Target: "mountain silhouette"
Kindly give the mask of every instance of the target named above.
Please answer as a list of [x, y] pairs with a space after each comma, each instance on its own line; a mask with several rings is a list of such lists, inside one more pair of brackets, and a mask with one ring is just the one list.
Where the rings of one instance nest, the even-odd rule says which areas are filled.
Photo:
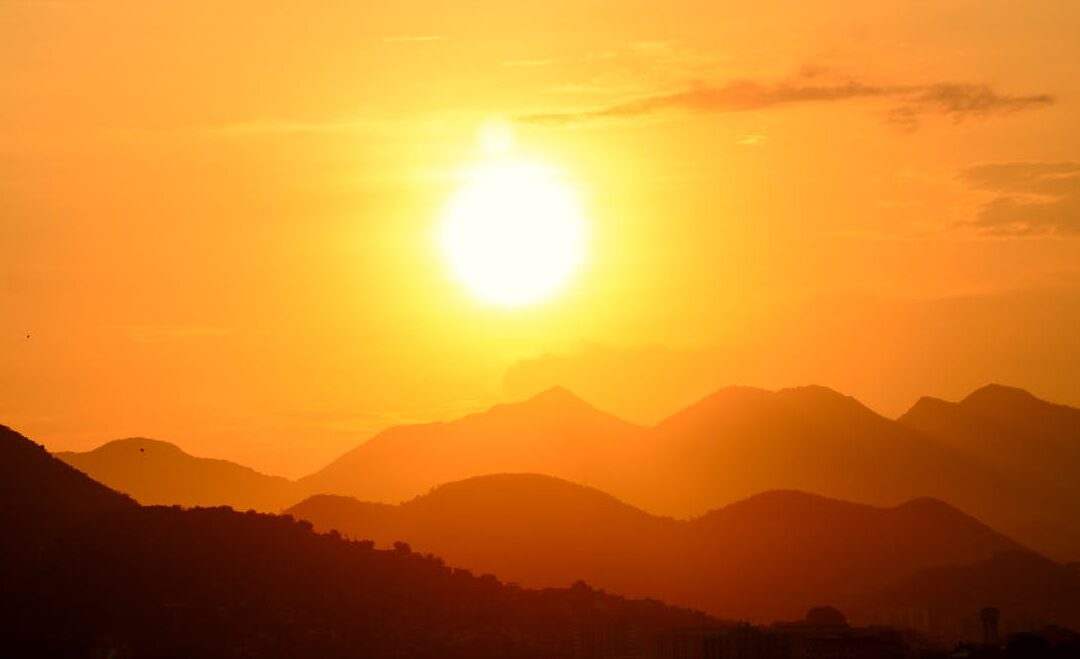
[[887, 507], [924, 496], [946, 501], [1057, 561], [1080, 559], [1080, 486], [1071, 474], [1080, 462], [1076, 409], [1049, 404], [1021, 390], [990, 385], [957, 404], [923, 398], [899, 420], [884, 418], [852, 398], [824, 387], [812, 386], [772, 391], [747, 387], [724, 388], [649, 428], [632, 424], [594, 408], [564, 388], [554, 388], [522, 402], [504, 404], [454, 421], [389, 427], [294, 485], [250, 472], [231, 474], [196, 459], [153, 462], [134, 450], [122, 455], [123, 469], [110, 469], [64, 456], [93, 476], [146, 502], [222, 504], [274, 511], [314, 494], [343, 495], [370, 502], [401, 503], [444, 483], [495, 473], [539, 473], [594, 487], [653, 514], [686, 518], [768, 491], [791, 489]]
[[945, 445], [879, 415], [852, 398], [823, 387], [813, 386], [771, 391], [742, 387], [725, 388], [661, 422], [654, 429], [650, 457], [670, 485], [659, 492], [648, 493], [648, 508], [676, 515], [700, 512], [702, 506], [713, 507], [772, 489], [793, 489], [886, 505], [929, 494], [962, 505], [970, 502], [956, 500], [958, 485], [994, 477], [984, 466]]
[[440, 486], [430, 493], [397, 506], [366, 503], [347, 497], [315, 496], [289, 509], [287, 513], [313, 522], [320, 530], [336, 529], [353, 537], [372, 539], [385, 546], [402, 539], [422, 551], [431, 551], [454, 563], [529, 586], [544, 587], [583, 579], [595, 585], [638, 596], [659, 596], [655, 585], [664, 578], [658, 569], [661, 552], [677, 529], [674, 520], [655, 517], [596, 490], [559, 479], [533, 474], [500, 474], [473, 478]]
[[924, 496], [946, 500], [1038, 550], [1055, 548], [1048, 540], [1066, 526], [1076, 527], [1076, 519], [1051, 508], [1046, 519], [1031, 519], [1032, 503], [1041, 501], [1035, 486], [1021, 473], [904, 423], [883, 417], [852, 398], [823, 387], [811, 386], [772, 391], [747, 387], [727, 387], [651, 427], [636, 426], [595, 409], [563, 389], [553, 389], [521, 403], [503, 405], [451, 422], [397, 427], [386, 430], [299, 483], [304, 492], [343, 495], [370, 501], [398, 503], [446, 482], [492, 473], [540, 473], [595, 487], [651, 513], [676, 517], [694, 516], [767, 490], [792, 489], [885, 506]]
[[1023, 549], [1017, 543], [940, 501], [919, 498], [891, 509], [862, 505], [794, 491], [767, 492], [687, 521], [653, 516], [596, 490], [554, 478], [530, 474], [500, 474], [447, 484], [400, 505], [373, 504], [336, 496], [315, 496], [289, 509], [290, 514], [312, 521], [318, 529], [336, 529], [354, 538], [366, 538], [387, 546], [398, 540], [444, 557], [450, 562], [536, 588], [578, 579], [619, 592], [701, 608], [719, 617], [763, 621], [799, 618], [809, 607], [826, 601], [843, 606], [860, 601], [875, 589], [931, 566], [974, 563], [1002, 552]]
[[89, 452], [58, 452], [55, 456], [111, 488], [129, 495], [144, 505], [218, 506], [227, 505], [239, 510], [251, 509], [268, 512], [276, 512], [297, 501], [300, 496], [294, 483], [284, 478], [266, 475], [244, 466], [229, 461], [191, 456], [172, 443], [143, 438], [129, 438], [109, 442]]
[[113, 491], [67, 465], [52, 458], [44, 448], [24, 438], [5, 426], [0, 425], [0, 500], [4, 508], [0, 511], [4, 518], [0, 557], [0, 572], [16, 572], [25, 567], [28, 559], [38, 553], [42, 544], [67, 529], [87, 526], [94, 518], [135, 508], [137, 504], [128, 497]]
[[534, 591], [503, 585], [492, 576], [476, 577], [466, 570], [450, 568], [435, 556], [415, 554], [404, 544], [382, 552], [369, 544], [313, 532], [310, 524], [287, 517], [217, 508], [142, 507], [83, 475], [8, 428], [0, 426], [0, 584], [0, 631], [6, 655], [33, 657], [80, 656], [141, 657], [237, 656], [310, 657], [574, 657], [583, 643], [604, 646], [607, 656], [636, 654], [665, 629], [718, 626], [716, 619], [653, 601], [635, 601], [599, 592], [580, 582], [569, 588]]
[[898, 420], [901, 424], [919, 431], [966, 454], [988, 462], [1024, 484], [1024, 515], [1018, 515], [1014, 528], [1017, 536], [1031, 538], [1031, 543], [1052, 556], [1065, 560], [1080, 558], [1080, 479], [1076, 476], [1080, 463], [1080, 409], [1046, 402], [1023, 390], [999, 385], [987, 385], [957, 403], [931, 398], [922, 398]]
[[[523, 402], [497, 405], [487, 411], [453, 421], [394, 427], [383, 431], [315, 473], [298, 481], [302, 489], [310, 493], [339, 494], [376, 501], [396, 502], [408, 499], [437, 485], [479, 475], [506, 472], [533, 472], [551, 475], [585, 484], [619, 485], [630, 475], [631, 464], [641, 468], [639, 451], [643, 448], [645, 429], [595, 409], [565, 389], [557, 386]], [[613, 473], [613, 463], [622, 466], [618, 473]]]

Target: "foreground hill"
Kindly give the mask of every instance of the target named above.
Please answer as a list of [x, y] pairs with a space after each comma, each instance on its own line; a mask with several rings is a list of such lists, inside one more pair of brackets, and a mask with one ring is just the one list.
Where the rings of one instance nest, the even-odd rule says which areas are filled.
[[83, 656], [444, 657], [571, 657], [583, 643], [606, 644], [610, 654], [627, 654], [661, 629], [716, 625], [715, 621], [699, 613], [602, 594], [582, 585], [566, 590], [531, 591], [502, 585], [492, 577], [478, 578], [400, 546], [390, 552], [312, 531], [310, 525], [284, 517], [220, 509], [145, 508], [87, 478], [18, 434], [0, 425], [0, 584], [0, 630], [6, 652], [25, 657]]
[[[41, 447], [23, 438], [4, 426], [0, 426], [0, 513], [3, 532], [0, 536], [0, 575], [17, 574], [42, 552], [52, 548], [47, 541], [75, 529], [87, 530], [99, 519], [129, 512], [138, 506], [132, 499], [107, 488], [52, 457]], [[0, 577], [0, 583], [8, 584], [7, 579]]]
[[653, 516], [595, 490], [545, 476], [507, 474], [475, 478], [438, 487], [429, 494], [396, 506], [366, 503], [343, 497], [315, 496], [290, 509], [291, 514], [312, 521], [318, 529], [336, 529], [354, 538], [369, 538], [385, 546], [401, 539], [421, 551], [431, 551], [456, 564], [531, 586], [548, 586], [580, 578], [610, 590], [698, 607], [725, 618], [747, 618], [762, 622], [797, 618], [814, 604], [856, 605], [879, 588], [932, 566], [969, 564], [1021, 548], [1018, 544], [938, 500], [918, 499], [891, 509], [862, 505], [791, 491], [768, 492], [684, 522]]
[[1029, 484], [1031, 504], [1024, 519], [1018, 521], [1017, 532], [1051, 554], [1064, 558], [1080, 558], [1080, 453], [1080, 409], [1044, 402], [1024, 390], [990, 384], [956, 403], [924, 397], [898, 421], [970, 456], [976, 456], [1016, 475], [1017, 479]]
[[88, 452], [61, 452], [54, 455], [112, 489], [128, 494], [144, 505], [220, 506], [227, 505], [239, 510], [253, 509], [275, 513], [299, 499], [296, 484], [284, 478], [269, 476], [233, 462], [191, 456], [173, 444], [145, 438], [130, 438], [112, 441]]

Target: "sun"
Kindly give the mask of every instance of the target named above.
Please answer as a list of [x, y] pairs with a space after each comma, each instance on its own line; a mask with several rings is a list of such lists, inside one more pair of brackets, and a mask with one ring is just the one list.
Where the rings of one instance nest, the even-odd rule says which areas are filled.
[[438, 234], [440, 248], [452, 274], [476, 297], [485, 302], [502, 306], [523, 306], [548, 300], [565, 285], [584, 259], [587, 226], [580, 202], [573, 188], [555, 168], [534, 162], [497, 157], [490, 158], [469, 170], [465, 183], [447, 205]]

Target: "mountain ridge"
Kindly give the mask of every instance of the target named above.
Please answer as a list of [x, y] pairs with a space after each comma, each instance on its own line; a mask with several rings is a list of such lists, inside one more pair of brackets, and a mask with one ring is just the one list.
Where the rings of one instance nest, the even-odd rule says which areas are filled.
[[1025, 519], [1018, 516], [1012, 533], [1030, 538], [1029, 542], [1053, 556], [1065, 560], [1076, 560], [1080, 555], [1080, 484], [1074, 476], [1080, 464], [1080, 409], [1045, 401], [1022, 389], [994, 384], [980, 388], [957, 402], [926, 397], [920, 400], [896, 421], [972, 458], [984, 461], [1000, 471], [1012, 474], [1015, 482], [1014, 491], [1027, 502], [1028, 512]]
[[[751, 387], [723, 387], [652, 427], [637, 426], [600, 410], [561, 386], [452, 421], [387, 428], [291, 486], [278, 483], [280, 495], [252, 502], [224, 494], [139, 500], [279, 510], [317, 492], [391, 503], [406, 501], [441, 484], [486, 474], [536, 472], [594, 487], [654, 514], [680, 518], [693, 517], [764, 491], [790, 489], [887, 506], [925, 495], [947, 501], [1060, 560], [1080, 559], [1080, 494], [1065, 482], [1070, 465], [1080, 465], [1080, 422], [1080, 410], [1048, 403], [1020, 390], [999, 385], [984, 386], [956, 404], [924, 396], [896, 421], [883, 417], [853, 398], [825, 387], [813, 385], [772, 391]], [[101, 469], [85, 468], [104, 482], [139, 495], [139, 491]], [[983, 404], [990, 399], [1022, 402], [1023, 413], [1009, 412], [1010, 406]], [[1014, 441], [1030, 427], [1039, 440]], [[1056, 456], [1048, 465], [1042, 455], [1051, 452]], [[1047, 446], [1034, 454], [1029, 446]], [[188, 480], [213, 480], [203, 475]], [[266, 484], [249, 485], [253, 492]], [[1007, 415], [988, 419], [991, 412]]]
[[[763, 622], [794, 617], [816, 603], [852, 604], [874, 586], [934, 565], [975, 562], [999, 552], [1026, 548], [943, 502], [923, 499], [888, 508], [848, 502], [796, 491], [766, 492], [692, 519], [678, 520], [652, 515], [595, 489], [536, 474], [497, 474], [444, 485], [409, 501], [390, 506], [337, 497], [311, 497], [286, 511], [326, 531], [337, 530], [350, 537], [370, 539], [386, 547], [399, 540], [420, 551], [435, 553], [454, 563], [532, 587], [551, 586], [581, 578], [602, 588], [697, 607], [724, 618], [749, 618]], [[794, 564], [806, 569], [792, 572]]]
[[147, 438], [133, 437], [110, 441], [88, 452], [59, 452], [52, 455], [117, 490], [125, 492], [143, 504], [183, 505], [188, 507], [227, 505], [241, 510], [254, 509], [265, 511], [276, 511], [294, 502], [299, 493], [294, 482], [282, 477], [267, 475], [243, 465], [226, 460], [193, 456], [174, 443]]

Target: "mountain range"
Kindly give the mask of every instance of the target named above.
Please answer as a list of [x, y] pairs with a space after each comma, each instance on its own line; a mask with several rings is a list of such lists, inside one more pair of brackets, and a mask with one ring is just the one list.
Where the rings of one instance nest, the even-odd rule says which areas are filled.
[[[1026, 540], [1047, 554], [1065, 560], [1080, 559], [1080, 477], [1080, 409], [1046, 402], [1021, 389], [992, 385], [978, 390], [957, 403], [925, 397], [899, 419], [900, 423], [952, 447], [966, 455], [992, 465], [1000, 472], [1012, 474], [1019, 507], [1012, 500], [1000, 503], [1011, 508], [1007, 524], [1010, 534]], [[995, 519], [999, 512], [988, 508], [982, 514], [985, 519]], [[1000, 502], [1000, 498], [988, 497], [987, 503]]]
[[316, 534], [309, 524], [283, 516], [236, 512], [228, 508], [144, 507], [81, 474], [18, 433], [0, 425], [0, 629], [5, 656], [208, 657], [243, 656], [280, 657], [574, 657], [583, 643], [605, 643], [606, 655], [633, 654], [660, 631], [676, 628], [719, 626], [719, 622], [703, 614], [650, 601], [634, 601], [596, 591], [582, 583], [563, 589], [527, 590], [447, 566], [435, 556], [416, 554], [403, 544], [386, 551], [333, 534]]
[[[596, 409], [560, 387], [521, 402], [505, 404], [453, 421], [387, 428], [311, 475], [289, 484], [269, 477], [249, 478], [242, 493], [227, 483], [219, 484], [211, 461], [173, 460], [177, 467], [147, 465], [145, 454], [107, 455], [92, 463], [84, 453], [60, 456], [105, 483], [130, 494], [143, 502], [221, 504], [275, 511], [313, 494], [337, 494], [371, 502], [400, 503], [445, 483], [494, 473], [539, 473], [597, 488], [652, 514], [690, 518], [766, 491], [790, 489], [890, 508], [923, 496], [943, 500], [1053, 559], [1080, 559], [1080, 488], [1071, 474], [1080, 463], [1079, 410], [1042, 401], [1021, 390], [990, 384], [957, 403], [924, 398], [898, 420], [884, 418], [852, 398], [818, 386], [769, 391], [746, 387], [727, 387], [650, 427], [638, 426]], [[156, 474], [176, 484], [170, 493], [156, 485]], [[180, 483], [168, 479], [167, 473], [191, 473]], [[141, 475], [130, 475], [131, 465], [141, 465]]]
[[878, 590], [932, 566], [973, 564], [1001, 553], [1025, 551], [1019, 544], [944, 503], [933, 499], [916, 499], [893, 508], [867, 506], [794, 491], [769, 491], [686, 521], [653, 516], [594, 489], [546, 476], [527, 474], [499, 474], [445, 484], [423, 496], [398, 505], [367, 503], [339, 496], [317, 495], [288, 510], [291, 515], [312, 521], [318, 530], [337, 530], [353, 538], [368, 538], [385, 547], [402, 540], [418, 551], [435, 553], [452, 564], [494, 574], [533, 588], [567, 583], [580, 578], [595, 586], [637, 597], [652, 597], [706, 611], [721, 618], [766, 622], [797, 619], [814, 605], [832, 604], [852, 613], [863, 610]]

